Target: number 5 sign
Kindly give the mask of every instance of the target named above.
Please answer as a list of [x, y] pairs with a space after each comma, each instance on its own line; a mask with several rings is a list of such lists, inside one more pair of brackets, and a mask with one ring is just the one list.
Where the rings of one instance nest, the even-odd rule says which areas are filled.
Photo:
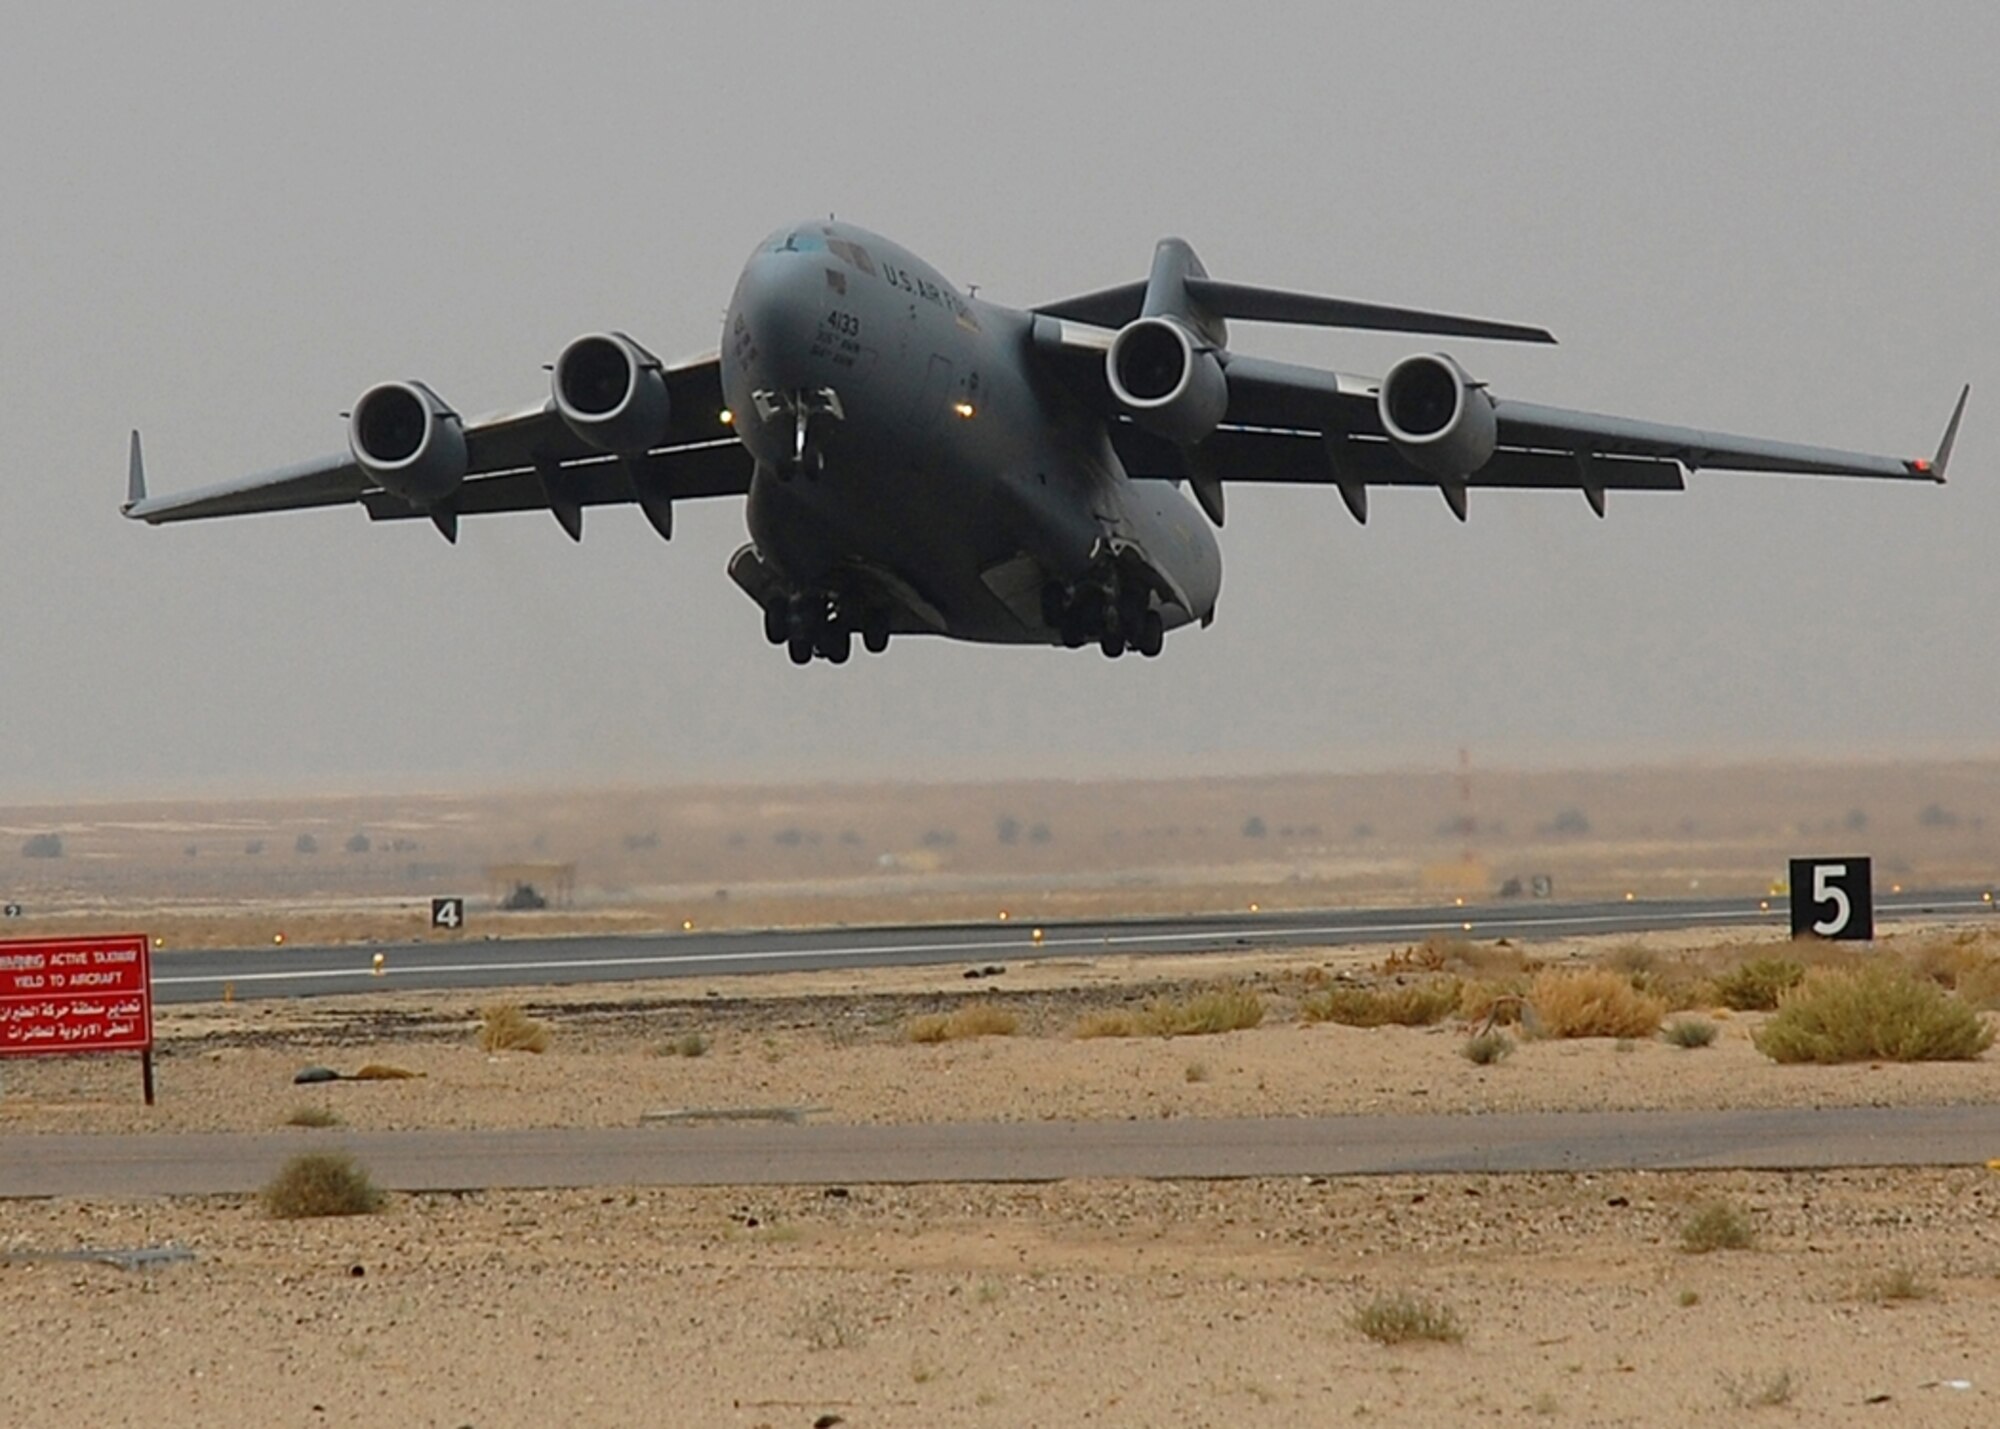
[[1873, 940], [1872, 860], [1865, 857], [1843, 858], [1795, 858], [1789, 861], [1791, 929], [1794, 938], [1808, 933], [1834, 940]]

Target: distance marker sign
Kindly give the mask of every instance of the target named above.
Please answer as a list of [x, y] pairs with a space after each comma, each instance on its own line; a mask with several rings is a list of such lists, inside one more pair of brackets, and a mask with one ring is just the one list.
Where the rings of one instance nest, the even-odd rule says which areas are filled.
[[1872, 897], [1872, 863], [1868, 857], [1829, 858], [1793, 858], [1789, 864], [1791, 930], [1794, 937], [1810, 934], [1833, 940], [1872, 940], [1874, 936]]

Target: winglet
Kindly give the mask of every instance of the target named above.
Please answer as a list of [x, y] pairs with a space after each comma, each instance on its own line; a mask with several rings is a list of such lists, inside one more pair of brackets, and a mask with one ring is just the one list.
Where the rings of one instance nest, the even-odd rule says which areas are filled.
[[131, 433], [128, 472], [128, 495], [121, 511], [129, 516], [133, 508], [147, 499], [140, 435], [135, 428]]
[[1930, 461], [1917, 460], [1910, 463], [1913, 474], [1928, 477], [1940, 486], [1946, 482], [1946, 470], [1969, 396], [1970, 387], [1967, 383], [1962, 389], [1936, 453]]

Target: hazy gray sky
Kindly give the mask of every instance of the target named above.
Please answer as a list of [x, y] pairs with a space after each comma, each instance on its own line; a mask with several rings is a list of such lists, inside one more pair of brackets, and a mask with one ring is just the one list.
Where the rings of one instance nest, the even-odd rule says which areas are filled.
[[[36, 6], [15, 19], [0, 58], [0, 476], [0, 800], [177, 788], [914, 772], [1175, 772], [1224, 767], [1448, 762], [1462, 742], [1489, 760], [1995, 748], [2000, 288], [2000, 12], [1988, 4], [986, 5], [186, 4]], [[1183, 233], [1219, 276], [1551, 325], [1560, 348], [1453, 347], [1501, 395], [1873, 450], [1927, 455], [1962, 380], [1975, 395], [1947, 489], [1698, 474], [1686, 496], [1616, 494], [1602, 524], [1576, 495], [1478, 492], [1467, 528], [1430, 492], [1377, 493], [1371, 526], [1355, 527], [1332, 491], [1233, 491], [1218, 624], [1175, 636], [1158, 662], [908, 639], [881, 658], [794, 670], [722, 568], [744, 536], [739, 501], [684, 505], [670, 546], [633, 511], [592, 511], [579, 549], [544, 515], [469, 520], [455, 550], [420, 523], [373, 527], [358, 509], [149, 530], [118, 520], [127, 428], [143, 429], [155, 491], [205, 483], [341, 448], [341, 411], [373, 380], [420, 376], [469, 415], [539, 396], [546, 362], [577, 332], [620, 326], [666, 356], [711, 348], [738, 265], [769, 229], [828, 210], [898, 238], [991, 298], [1025, 304], [1143, 275], [1156, 237]], [[1239, 349], [1377, 373], [1421, 340], [1243, 326]]]

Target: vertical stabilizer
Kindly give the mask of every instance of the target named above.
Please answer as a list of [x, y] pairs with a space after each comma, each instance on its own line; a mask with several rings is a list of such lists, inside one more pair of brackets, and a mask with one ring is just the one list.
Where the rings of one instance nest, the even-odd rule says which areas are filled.
[[1172, 317], [1180, 320], [1214, 348], [1221, 349], [1227, 346], [1227, 325], [1218, 314], [1196, 302], [1188, 291], [1186, 280], [1190, 278], [1207, 278], [1206, 270], [1190, 245], [1180, 238], [1170, 237], [1158, 241], [1141, 311], [1141, 317]]

